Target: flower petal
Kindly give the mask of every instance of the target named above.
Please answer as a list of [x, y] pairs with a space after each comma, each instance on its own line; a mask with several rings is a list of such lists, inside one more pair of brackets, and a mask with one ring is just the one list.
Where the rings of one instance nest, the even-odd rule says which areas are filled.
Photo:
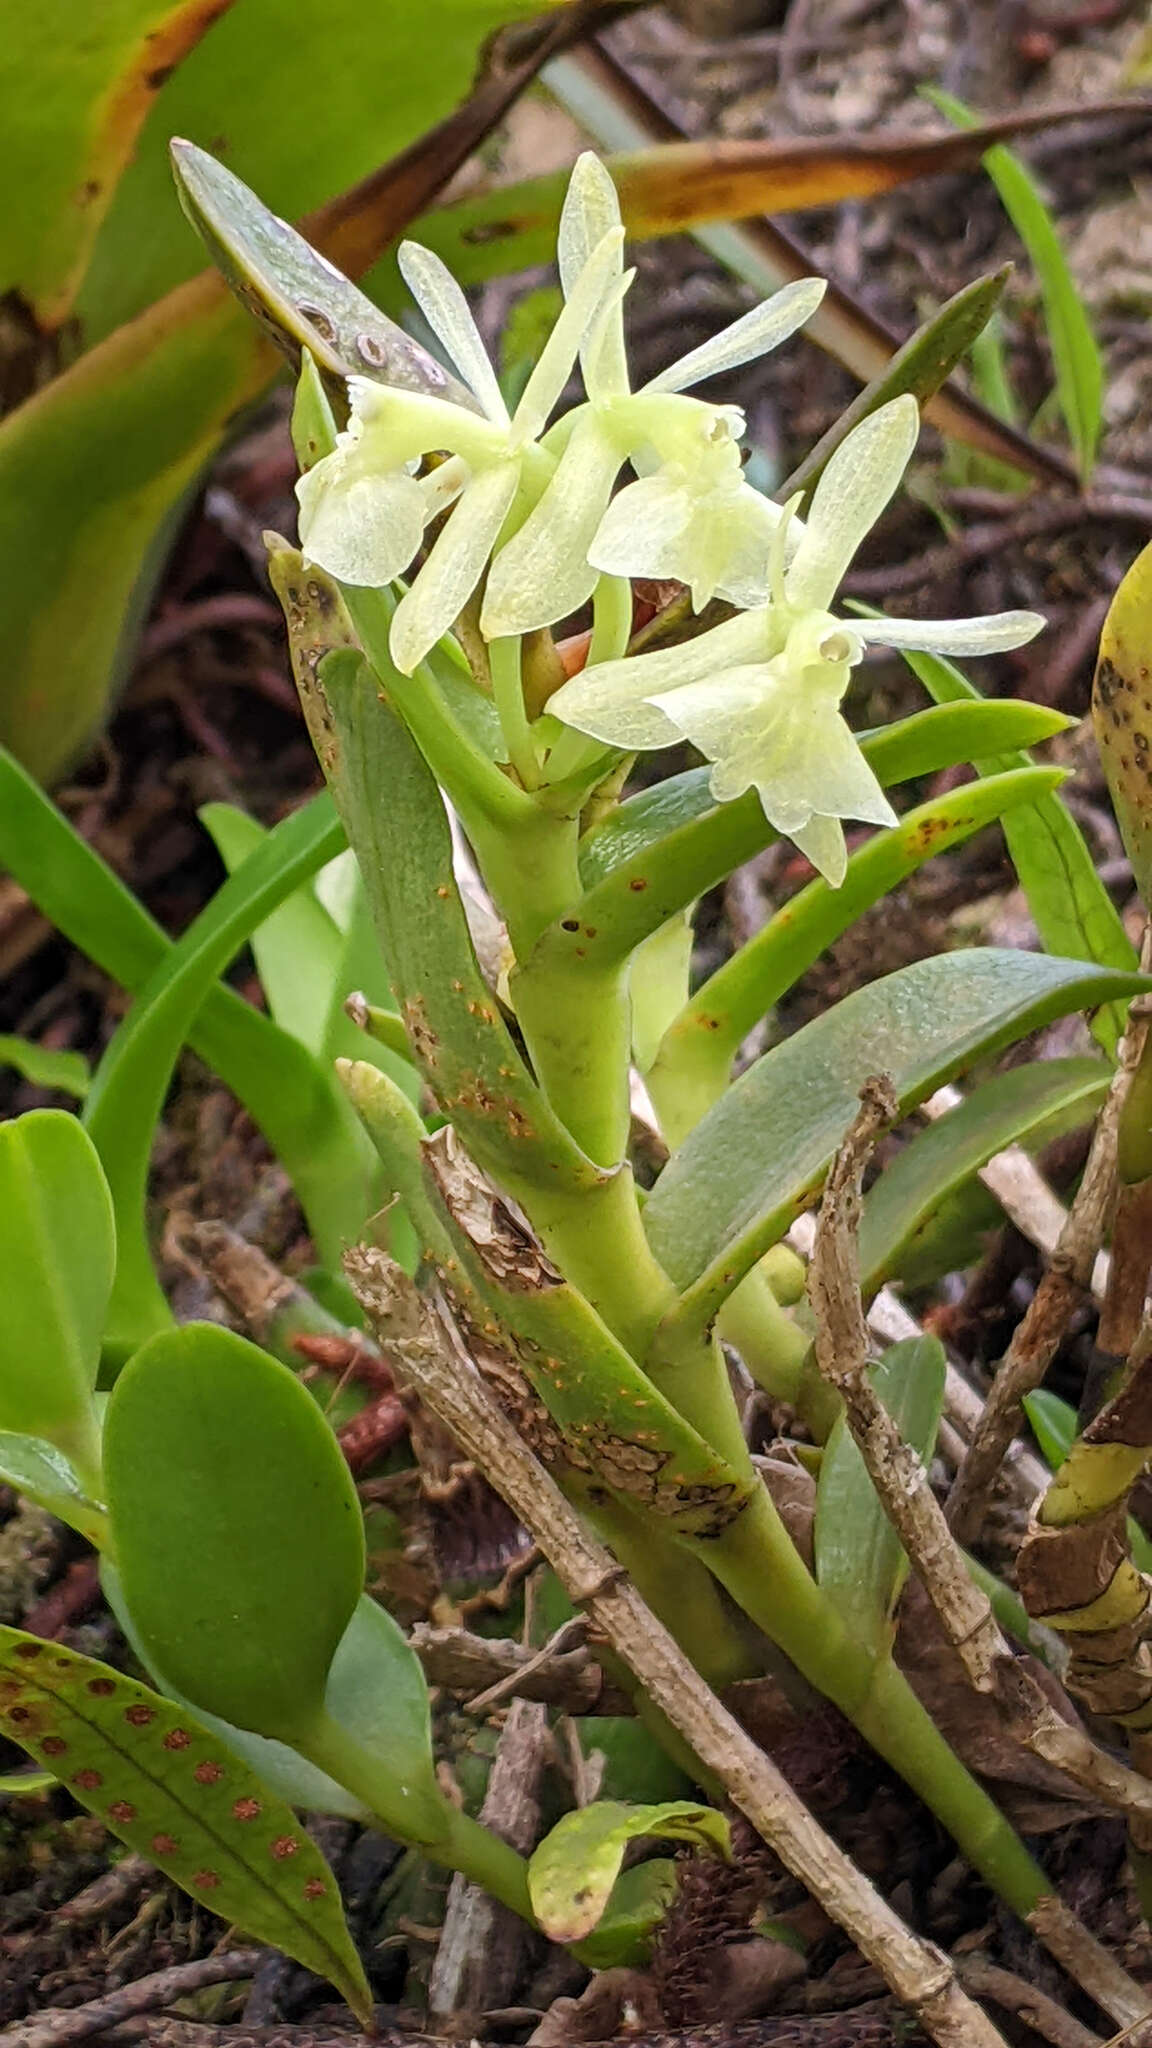
[[[578, 279], [597, 245], [610, 230], [621, 227], [619, 200], [611, 177], [594, 153], [587, 151], [578, 158], [571, 176], [559, 224], [558, 263], [565, 296], [572, 296]], [[585, 375], [589, 396], [601, 399], [626, 393], [630, 389], [620, 308], [609, 306], [583, 349]], [[617, 274], [622, 274], [622, 254], [617, 255]]]
[[772, 531], [780, 516], [779, 509], [742, 482], [735, 489], [695, 492], [684, 478], [664, 470], [625, 487], [610, 504], [588, 553], [595, 566], [612, 574], [677, 580], [688, 584], [697, 612], [718, 592], [744, 606], [762, 605], [767, 593], [766, 565]]
[[519, 463], [510, 461], [486, 470], [467, 485], [419, 572], [397, 608], [390, 631], [390, 652], [399, 670], [410, 675], [431, 648], [448, 632], [476, 587], [514, 497], [519, 479]]
[[880, 516], [895, 491], [914, 449], [920, 425], [916, 400], [907, 393], [879, 408], [852, 430], [831, 457], [816, 486], [800, 541], [784, 581], [788, 602], [797, 609], [827, 609], [862, 540]]
[[348, 384], [351, 408], [348, 430], [338, 437], [338, 446], [360, 444], [378, 470], [394, 470], [423, 455], [439, 449], [449, 449], [477, 467], [504, 455], [506, 434], [482, 414], [433, 396], [381, 385], [359, 377], [351, 377]]
[[404, 280], [461, 376], [479, 400], [489, 420], [506, 426], [509, 415], [486, 351], [461, 288], [438, 256], [418, 243], [405, 241], [398, 248], [397, 261]]
[[710, 784], [719, 801], [731, 800], [755, 786], [770, 823], [789, 837], [815, 814], [858, 818], [881, 824], [895, 823], [895, 815], [837, 707], [848, 679], [848, 669], [795, 673], [773, 662], [730, 670], [713, 684], [697, 684], [656, 700], [682, 731], [715, 765]]
[[629, 751], [644, 751], [675, 744], [681, 734], [662, 711], [646, 703], [637, 691], [634, 671], [641, 664], [636, 661], [621, 660], [603, 663], [585, 671], [563, 685], [548, 699], [548, 711], [564, 723], [597, 739]]
[[738, 366], [766, 354], [781, 344], [817, 310], [827, 288], [825, 279], [809, 278], [793, 281], [641, 387], [645, 392], [681, 392], [703, 379]]
[[360, 587], [384, 587], [405, 571], [421, 545], [426, 517], [425, 501], [419, 482], [401, 470], [382, 474], [366, 461], [362, 449], [353, 443], [327, 456], [299, 478], [296, 485], [301, 549], [305, 557], [344, 583]]
[[875, 619], [853, 621], [853, 629], [864, 642], [948, 656], [977, 656], [1016, 648], [1033, 639], [1048, 623], [1041, 614], [1025, 610], [1016, 610], [966, 619], [938, 621]]
[[552, 479], [533, 511], [495, 559], [488, 579], [480, 626], [487, 639], [503, 637], [555, 623], [583, 605], [594, 587], [597, 572], [588, 563], [588, 549], [598, 527], [623, 457], [590, 407], [577, 422]]
[[789, 836], [798, 849], [833, 888], [839, 888], [844, 881], [847, 865], [847, 850], [844, 831], [839, 818], [814, 813], [806, 825], [795, 828]]
[[543, 429], [570, 376], [581, 343], [589, 327], [613, 295], [619, 303], [630, 279], [621, 280], [619, 259], [623, 241], [623, 227], [611, 228], [596, 246], [576, 280], [525, 387], [512, 421], [519, 441], [535, 440]]
[[723, 693], [731, 672], [762, 677], [765, 656], [771, 644], [772, 629], [765, 612], [749, 611], [680, 645], [590, 667], [567, 683], [549, 699], [548, 710], [568, 724], [614, 743], [640, 750], [665, 745], [680, 736], [675, 705], [680, 689], [698, 684], [707, 691]]

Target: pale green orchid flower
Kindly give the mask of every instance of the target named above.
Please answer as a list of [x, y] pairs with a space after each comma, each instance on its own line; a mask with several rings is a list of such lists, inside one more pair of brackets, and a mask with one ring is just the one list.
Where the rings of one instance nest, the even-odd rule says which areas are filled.
[[[385, 587], [409, 569], [430, 519], [454, 503], [454, 510], [397, 608], [391, 628], [390, 651], [399, 669], [409, 674], [453, 624], [476, 587], [508, 517], [530, 511], [556, 470], [556, 460], [538, 441], [571, 373], [584, 332], [609, 298], [619, 294], [622, 227], [610, 227], [588, 255], [511, 417], [463, 293], [438, 257], [417, 243], [403, 243], [398, 255], [399, 266], [414, 297], [478, 404], [476, 413], [451, 402], [354, 377], [349, 380], [351, 415], [334, 451], [301, 477], [297, 485], [303, 555], [346, 584]], [[450, 457], [425, 477], [413, 474], [420, 458], [442, 450]]]
[[847, 865], [842, 818], [892, 826], [895, 814], [840, 712], [852, 671], [870, 643], [953, 656], [980, 655], [1017, 647], [1031, 639], [1046, 623], [1036, 612], [1020, 611], [953, 621], [888, 620], [846, 622], [829, 611], [837, 588], [863, 538], [894, 494], [916, 443], [919, 409], [906, 395], [880, 408], [850, 433], [830, 460], [816, 487], [806, 524], [787, 516], [776, 531], [769, 568], [769, 601], [680, 646], [592, 667], [564, 685], [549, 701], [549, 712], [576, 729], [624, 750], [651, 750], [688, 739], [714, 764], [709, 787], [720, 802], [756, 787], [768, 822], [796, 844], [834, 887], [842, 883]]
[[[628, 375], [619, 293], [609, 298], [588, 333], [581, 352], [588, 403], [551, 433], [546, 444], [564, 443], [557, 472], [540, 502], [498, 555], [488, 579], [481, 626], [490, 639], [554, 623], [582, 606], [601, 573], [675, 579], [687, 583], [697, 610], [715, 594], [741, 605], [761, 604], [766, 596], [765, 565], [780, 509], [744, 482], [739, 444], [746, 422], [738, 406], [714, 405], [684, 394], [686, 386], [764, 355], [788, 338], [814, 313], [826, 289], [822, 279], [793, 282], [633, 393]], [[593, 249], [620, 223], [619, 203], [611, 178], [595, 156], [586, 152], [574, 167], [560, 223], [558, 258], [564, 292], [574, 295]], [[613, 486], [628, 460], [638, 475], [610, 504]]]

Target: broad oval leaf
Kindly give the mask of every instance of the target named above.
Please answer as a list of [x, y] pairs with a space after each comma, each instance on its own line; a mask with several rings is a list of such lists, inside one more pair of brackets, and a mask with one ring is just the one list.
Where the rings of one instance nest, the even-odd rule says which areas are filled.
[[902, 1261], [914, 1251], [917, 1238], [932, 1222], [941, 1206], [998, 1152], [1022, 1141], [1051, 1118], [1070, 1113], [1087, 1122], [1104, 1101], [1111, 1079], [1110, 1069], [1099, 1059], [1073, 1058], [1033, 1063], [996, 1076], [974, 1088], [965, 1101], [914, 1136], [890, 1162], [865, 1197], [861, 1216], [860, 1247], [862, 1286], [869, 1294], [900, 1272]]
[[116, 1250], [112, 1198], [93, 1142], [73, 1114], [40, 1109], [0, 1125], [0, 1271], [5, 1275], [3, 1317], [0, 1323], [0, 1429], [50, 1441], [70, 1462], [83, 1488], [98, 1492], [99, 1434], [91, 1401], [113, 1279]]
[[1134, 995], [1151, 986], [1147, 978], [1046, 956], [999, 949], [974, 949], [920, 961], [857, 991], [759, 1059], [700, 1123], [670, 1161], [645, 1207], [645, 1225], [655, 1253], [685, 1293], [676, 1318], [706, 1324], [757, 1258], [778, 1239], [815, 1192], [858, 1107], [859, 1089], [872, 1075], [889, 1075], [906, 1110], [944, 1082], [1055, 1017]]
[[293, 1743], [315, 1725], [323, 1712], [330, 1667], [363, 1588], [364, 1542], [359, 1503], [339, 1446], [315, 1402], [293, 1374], [249, 1342], [217, 1326], [191, 1324], [151, 1339], [133, 1358], [112, 1391], [105, 1423], [105, 1475], [114, 1551], [128, 1609], [146, 1655], [183, 1696], [229, 1722]]
[[48, 1641], [0, 1627], [0, 1728], [48, 1769], [119, 1839], [161, 1869], [197, 1901], [259, 1940], [267, 1941], [335, 1985], [364, 2024], [371, 2024], [371, 1994], [344, 1919], [333, 1873], [288, 1806], [188, 1712], [106, 1665]]
[[598, 1801], [563, 1816], [535, 1850], [529, 1862], [528, 1879], [531, 1903], [542, 1928], [554, 1940], [566, 1943], [581, 1941], [596, 1928], [607, 1908], [629, 1842], [647, 1836], [688, 1841], [709, 1852], [727, 1858], [730, 1853], [730, 1831], [726, 1819], [712, 1808], [688, 1801], [673, 1801], [655, 1805], [631, 1806], [615, 1801]]
[[[396, 1815], [408, 1821], [414, 1838], [431, 1839], [443, 1823], [443, 1802], [436, 1779], [428, 1691], [422, 1668], [407, 1638], [389, 1614], [367, 1594], [362, 1594], [331, 1663], [324, 1701], [327, 1714], [393, 1777]], [[255, 1733], [197, 1706], [196, 1714], [205, 1727], [215, 1732], [282, 1798], [295, 1807], [364, 1821], [371, 1811], [359, 1797], [287, 1743]], [[129, 1642], [161, 1692], [181, 1705], [191, 1704], [156, 1665], [152, 1664], [126, 1603], [118, 1571], [106, 1556], [100, 1569], [104, 1593]]]
[[[908, 1562], [898, 1536], [886, 1514], [843, 1413], [833, 1425], [821, 1458], [813, 1533], [816, 1575], [819, 1585], [837, 1609], [846, 1627], [880, 1654], [887, 1650], [894, 1605], [907, 1573]], [[869, 1374], [875, 1389], [904, 1440], [927, 1465], [932, 1456], [944, 1397], [946, 1362], [943, 1346], [934, 1337], [916, 1337], [892, 1346]]]

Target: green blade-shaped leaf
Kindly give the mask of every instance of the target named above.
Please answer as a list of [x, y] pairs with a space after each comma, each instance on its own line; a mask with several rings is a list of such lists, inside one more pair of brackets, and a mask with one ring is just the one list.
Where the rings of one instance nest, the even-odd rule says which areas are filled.
[[[189, 1042], [249, 1110], [291, 1178], [322, 1256], [335, 1260], [340, 1246], [329, 1225], [342, 1206], [340, 1192], [349, 1170], [347, 1130], [341, 1095], [332, 1076], [308, 1056], [301, 1045], [226, 987], [212, 986], [190, 1028]], [[0, 861], [63, 934], [131, 993], [138, 992], [174, 949], [162, 930], [10, 755], [0, 748]]]
[[[10, 683], [0, 704], [0, 736], [36, 774], [49, 778], [76, 756], [100, 720], [130, 656], [136, 630], [190, 490], [242, 411], [271, 384], [281, 364], [276, 348], [214, 274], [192, 279], [149, 305], [162, 276], [188, 275], [201, 261], [170, 186], [166, 146], [176, 127], [210, 142], [219, 137], [222, 97], [239, 99], [228, 140], [244, 158], [241, 137], [263, 136], [284, 169], [267, 183], [270, 197], [290, 212], [292, 187], [303, 177], [317, 200], [339, 189], [347, 151], [365, 173], [457, 96], [445, 81], [468, 70], [483, 32], [504, 12], [470, 0], [432, 0], [470, 13], [444, 51], [428, 38], [428, 11], [409, 24], [427, 63], [426, 91], [392, 100], [383, 81], [396, 81], [395, 50], [404, 23], [358, 11], [355, 29], [339, 43], [345, 55], [364, 40], [380, 49], [382, 63], [352, 67], [373, 111], [366, 129], [335, 124], [319, 147], [325, 114], [343, 95], [326, 95], [309, 113], [309, 148], [298, 149], [299, 109], [310, 102], [317, 61], [323, 70], [336, 26], [327, 0], [311, 0], [307, 35], [294, 12], [292, 35], [284, 37], [274, 0], [264, 39], [258, 26], [270, 0], [245, 0], [195, 54], [203, 102], [179, 115], [189, 67], [182, 65], [148, 124], [131, 178], [121, 187], [88, 272], [79, 312], [92, 347], [0, 426], [0, 591]], [[259, 217], [263, 223], [240, 254], [253, 302], [287, 299], [297, 315], [295, 336], [324, 354], [324, 337], [307, 310], [321, 306], [333, 280], [323, 258], [357, 276], [438, 190], [533, 74], [531, 52], [429, 134], [420, 150], [385, 164], [356, 189], [321, 206], [305, 224], [313, 250], [235, 181], [226, 208], [239, 236]], [[445, 372], [349, 286], [342, 302], [342, 331], [355, 344], [342, 370], [374, 375], [403, 359], [415, 377], [423, 362], [431, 389], [445, 390]], [[269, 65], [298, 77], [285, 105], [271, 88]], [[238, 22], [245, 55], [229, 70], [228, 44]]]
[[597, 1926], [606, 1909], [629, 1842], [647, 1836], [684, 1840], [726, 1858], [730, 1853], [730, 1830], [723, 1816], [709, 1807], [680, 1800], [649, 1806], [629, 1806], [613, 1801], [598, 1801], [562, 1817], [530, 1857], [529, 1887], [533, 1908], [543, 1929], [555, 1940], [567, 1943], [579, 1942]]
[[[229, 878], [149, 980], [104, 1054], [85, 1108], [84, 1121], [98, 1149], [113, 1192], [119, 1241], [116, 1279], [106, 1335], [107, 1356], [116, 1364], [156, 1329], [165, 1327], [171, 1319], [153, 1270], [145, 1223], [147, 1177], [155, 1128], [179, 1053], [200, 1007], [219, 974], [262, 919], [341, 848], [344, 836], [325, 795], [281, 822], [235, 874]], [[343, 1183], [331, 1186], [323, 1252], [335, 1264], [341, 1240], [359, 1230], [370, 1205], [367, 1158], [349, 1117], [343, 1117]]]
[[[590, 837], [580, 859], [588, 891], [581, 908], [581, 924], [594, 926], [598, 937], [590, 943], [583, 932], [566, 938], [561, 925], [548, 936], [559, 948], [578, 940], [587, 961], [602, 963], [627, 953], [681, 909], [775, 839], [755, 791], [718, 805], [709, 793], [709, 769], [685, 774], [620, 806], [619, 819]], [[1038, 719], [1039, 707], [1007, 704], [940, 707], [861, 738], [861, 751], [885, 788], [969, 758], [970, 742], [983, 746], [982, 733], [1029, 731], [1031, 745], [1067, 727], [1059, 713]], [[960, 714], [979, 710], [996, 714], [987, 725]]]
[[[0, 1479], [77, 1530], [99, 1548], [107, 1539], [107, 1518], [102, 1506], [88, 1496], [71, 1462], [48, 1440], [0, 1429]], [[3, 1373], [0, 1369], [0, 1413], [3, 1407]]]
[[371, 1994], [344, 1921], [336, 1883], [328, 1866], [287, 1805], [187, 1711], [101, 1663], [8, 1627], [0, 1630], [0, 1727], [47, 1768], [119, 1838], [154, 1864], [197, 1900], [257, 1939], [266, 1941], [336, 1985], [364, 2025], [371, 2024]]
[[[1000, 143], [987, 151], [982, 162], [1034, 265], [1041, 286], [1060, 405], [1082, 478], [1087, 481], [1094, 463], [1102, 421], [1103, 363], [1086, 309], [1073, 277], [1053, 217], [1030, 173], [1012, 151]], [[960, 100], [938, 89], [927, 93], [935, 105], [962, 127], [975, 128], [978, 118]]]
[[215, 1326], [191, 1324], [155, 1337], [137, 1353], [114, 1387], [105, 1419], [105, 1474], [114, 1549], [126, 1604], [148, 1657], [181, 1694], [224, 1719], [293, 1744], [322, 1714], [330, 1665], [361, 1593], [364, 1565], [362, 1521], [354, 1486], [333, 1434], [312, 1398], [294, 1375], [245, 1340]]
[[797, 979], [858, 917], [934, 856], [964, 841], [984, 826], [1051, 790], [1062, 777], [1060, 770], [1019, 770], [966, 785], [906, 813], [891, 831], [877, 833], [850, 858], [843, 883], [836, 890], [819, 878], [791, 898], [759, 932], [705, 982], [668, 1028], [650, 1080], [666, 1136], [674, 1143], [723, 1091], [733, 1056], [749, 1031], [784, 995]]
[[1152, 549], [1149, 545], [1130, 565], [1114, 594], [1103, 627], [1093, 691], [1093, 722], [1101, 760], [1137, 888], [1146, 908], [1152, 900], [1152, 810], [1147, 763], [1152, 742], [1152, 708], [1148, 686], [1149, 648], [1152, 643]]
[[12, 1067], [33, 1085], [69, 1094], [81, 1101], [91, 1086], [91, 1071], [88, 1062], [82, 1054], [69, 1050], [46, 1047], [18, 1036], [2, 1034], [0, 1038], [0, 1067]]
[[[881, 1655], [888, 1647], [895, 1604], [909, 1565], [897, 1534], [885, 1512], [843, 1414], [831, 1430], [821, 1458], [813, 1536], [817, 1580], [848, 1628]], [[870, 1374], [874, 1387], [904, 1440], [927, 1466], [933, 1453], [944, 1397], [946, 1361], [942, 1345], [933, 1337], [916, 1337], [891, 1347]]]
[[854, 427], [885, 403], [909, 391], [921, 403], [936, 392], [984, 330], [1002, 296], [1011, 268], [1007, 266], [966, 286], [917, 329], [893, 357], [886, 371], [869, 382], [776, 492], [779, 502], [786, 503], [796, 492], [810, 493], [833, 453]]
[[870, 1293], [901, 1271], [902, 1261], [914, 1252], [919, 1235], [930, 1227], [939, 1209], [999, 1151], [1027, 1140], [1033, 1131], [1053, 1117], [1068, 1114], [1086, 1122], [1096, 1113], [1107, 1093], [1111, 1076], [1106, 1064], [1096, 1059], [1076, 1058], [1018, 1066], [975, 1087], [963, 1103], [919, 1132], [885, 1168], [864, 1199], [860, 1235], [862, 1285]]
[[[1004, 822], [1005, 840], [1045, 951], [1120, 968], [1136, 965], [1136, 952], [1102, 881], [1081, 829], [1059, 796], [1049, 795]], [[963, 672], [942, 657], [908, 652], [903, 658], [938, 706], [985, 700]], [[1090, 1021], [1095, 1038], [1111, 1056], [1126, 1024], [1124, 1005], [1104, 1005]], [[1023, 766], [1027, 758], [1014, 750], [1008, 756], [998, 744], [986, 750], [981, 741], [969, 757], [982, 774]]]
[[686, 1323], [707, 1323], [750, 1266], [784, 1231], [821, 1184], [828, 1162], [857, 1110], [859, 1089], [870, 1076], [888, 1074], [905, 1109], [914, 1106], [942, 1083], [1057, 1016], [1135, 994], [1148, 984], [1145, 978], [1070, 961], [997, 949], [976, 949], [917, 962], [856, 992], [757, 1061], [705, 1118], [673, 1157], [646, 1204], [645, 1225], [656, 1254], [686, 1292], [679, 1314]]
[[0, 1271], [4, 1276], [4, 1305], [0, 1328], [0, 1428], [24, 1436], [45, 1438], [63, 1453], [84, 1488], [99, 1496], [100, 1437], [91, 1401], [115, 1267], [116, 1243], [111, 1195], [95, 1147], [74, 1116], [58, 1109], [30, 1112], [0, 1126]]
[[[317, 1056], [322, 1050], [331, 1002], [332, 986], [343, 949], [341, 935], [309, 883], [299, 887], [253, 929], [251, 944], [268, 1007], [275, 1021]], [[223, 802], [203, 805], [198, 814], [230, 874], [267, 841], [268, 830], [237, 807]]]
[[6, 210], [0, 237], [0, 293], [14, 291], [32, 308], [41, 327], [53, 329], [66, 317], [92, 247], [149, 110], [165, 80], [230, 4], [229, 0], [118, 0], [95, 11], [81, 34], [71, 0], [51, 0], [33, 14], [11, 13], [0, 46], [0, 98], [5, 108], [6, 172], [21, 203]]
[[[487, 1165], [495, 1159], [507, 1185], [533, 1184], [551, 1188], [594, 1187], [604, 1176], [578, 1149], [530, 1075], [477, 963], [454, 876], [450, 835], [442, 801], [430, 771], [409, 733], [383, 696], [373, 671], [357, 656], [334, 652], [311, 681], [300, 675], [312, 729], [330, 735], [320, 754], [363, 874], [381, 947], [390, 967], [414, 1055], [445, 1114], [459, 1129], [466, 1146]], [[277, 586], [287, 605], [302, 609], [300, 558], [285, 550], [274, 563]]]

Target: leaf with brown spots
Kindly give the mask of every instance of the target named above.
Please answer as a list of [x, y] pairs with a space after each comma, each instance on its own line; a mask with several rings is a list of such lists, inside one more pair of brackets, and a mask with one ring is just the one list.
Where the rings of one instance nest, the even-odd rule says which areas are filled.
[[324, 1977], [339, 1989], [363, 2024], [371, 2023], [371, 1998], [358, 1956], [348, 1934], [332, 1872], [287, 1805], [188, 1711], [95, 1660], [7, 1627], [0, 1627], [0, 1729], [61, 1781], [113, 1834], [154, 1863], [194, 1898], [207, 1899], [215, 1913]]
[[1121, 833], [1145, 907], [1152, 905], [1152, 543], [1132, 563], [1114, 595], [1102, 631], [1093, 694], [1093, 718], [1098, 746]]

